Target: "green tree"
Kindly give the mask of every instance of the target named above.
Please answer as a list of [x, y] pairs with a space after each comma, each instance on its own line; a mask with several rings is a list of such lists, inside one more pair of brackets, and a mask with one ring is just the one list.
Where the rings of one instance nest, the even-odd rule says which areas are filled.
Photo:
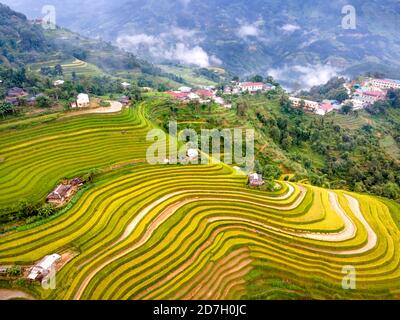
[[47, 108], [51, 107], [52, 103], [52, 101], [48, 96], [44, 96], [44, 95], [36, 98], [36, 105], [41, 108]]

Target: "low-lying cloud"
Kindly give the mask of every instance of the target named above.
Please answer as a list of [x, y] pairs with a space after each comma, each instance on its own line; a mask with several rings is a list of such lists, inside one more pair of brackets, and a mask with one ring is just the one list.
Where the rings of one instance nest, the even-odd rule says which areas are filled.
[[191, 65], [195, 65], [201, 67], [210, 67], [210, 57], [201, 47], [197, 46], [190, 48], [183, 43], [178, 43], [172, 53], [170, 53], [171, 59], [175, 58], [177, 60], [181, 63]]
[[333, 77], [337, 76], [340, 70], [329, 65], [324, 65], [318, 64], [316, 65], [302, 65], [286, 66], [282, 68], [276, 69], [272, 69], [268, 70], [268, 74], [272, 76], [276, 79], [283, 82], [287, 86], [291, 87], [295, 83], [299, 85], [303, 89], [308, 89], [314, 86], [324, 84], [330, 80]]
[[301, 27], [297, 25], [291, 24], [286, 24], [281, 27], [282, 30], [288, 33], [292, 33], [293, 32], [301, 29]]
[[264, 24], [264, 20], [259, 20], [254, 23], [241, 23], [237, 32], [237, 34], [240, 38], [245, 39], [249, 37], [259, 37], [261, 34], [261, 29], [260, 27]]
[[176, 27], [172, 27], [169, 33], [163, 33], [158, 36], [149, 35], [144, 33], [132, 34], [121, 34], [117, 39], [118, 46], [124, 49], [140, 55], [150, 55], [157, 60], [162, 62], [169, 61], [178, 62], [183, 64], [201, 67], [208, 67], [212, 65], [219, 65], [223, 63], [219, 58], [214, 55], [209, 55], [200, 45], [201, 40], [196, 30], [189, 30]]

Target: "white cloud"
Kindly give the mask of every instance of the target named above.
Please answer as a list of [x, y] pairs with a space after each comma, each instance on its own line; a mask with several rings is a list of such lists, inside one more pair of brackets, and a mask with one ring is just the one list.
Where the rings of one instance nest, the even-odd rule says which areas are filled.
[[248, 37], [259, 37], [261, 32], [260, 28], [264, 23], [264, 21], [263, 20], [259, 20], [254, 23], [241, 23], [241, 24], [237, 32], [237, 34], [240, 38], [245, 39]]
[[157, 36], [150, 35], [142, 33], [138, 34], [121, 34], [116, 41], [119, 47], [148, 58], [150, 56], [157, 62], [173, 61], [188, 65], [191, 65], [201, 67], [208, 67], [211, 65], [219, 65], [223, 63], [219, 58], [213, 55], [209, 55], [199, 44], [199, 37], [196, 37], [198, 31], [174, 27], [167, 33], [163, 33]]
[[301, 27], [297, 25], [291, 24], [286, 24], [280, 28], [282, 29], [282, 30], [286, 32], [291, 33], [300, 29], [301, 29]]
[[192, 39], [197, 33], [197, 31], [195, 30], [190, 30], [177, 27], [173, 27], [171, 30], [171, 34], [165, 34], [165, 36], [169, 36], [171, 35], [182, 41], [186, 39]]
[[128, 49], [131, 47], [137, 47], [141, 45], [146, 45], [150, 46], [155, 45], [160, 43], [160, 40], [153, 36], [145, 34], [138, 34], [134, 35], [123, 35], [117, 38], [117, 43], [120, 47]]
[[238, 33], [239, 37], [244, 38], [252, 36], [256, 37], [259, 35], [259, 31], [257, 27], [253, 25], [242, 25], [239, 30]]
[[210, 63], [211, 61], [212, 65], [220, 65], [224, 62], [216, 56], [214, 55], [213, 54], [210, 58]]
[[268, 74], [275, 78], [288, 84], [293, 84], [294, 81], [299, 83], [303, 89], [308, 89], [312, 87], [317, 85], [324, 84], [334, 77], [338, 75], [339, 70], [335, 68], [330, 65], [324, 65], [319, 64], [315, 65], [302, 65], [286, 66], [282, 68], [278, 69], [272, 69], [268, 70]]
[[185, 64], [194, 65], [200, 67], [206, 67], [210, 66], [210, 58], [208, 54], [201, 47], [197, 46], [190, 48], [184, 43], [178, 43], [176, 46], [172, 57], [180, 62]]

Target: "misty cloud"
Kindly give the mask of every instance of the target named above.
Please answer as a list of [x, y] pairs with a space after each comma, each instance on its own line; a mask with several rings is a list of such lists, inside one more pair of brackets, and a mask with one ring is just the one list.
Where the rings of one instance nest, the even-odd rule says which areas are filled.
[[329, 65], [324, 65], [318, 64], [316, 65], [311, 65], [301, 66], [303, 65], [286, 66], [282, 68], [276, 69], [272, 69], [268, 70], [268, 74], [272, 76], [278, 80], [285, 82], [289, 86], [293, 86], [293, 79], [296, 79], [296, 82], [304, 89], [308, 89], [314, 86], [327, 83], [332, 77], [338, 76], [339, 70]]
[[184, 43], [178, 43], [175, 48], [173, 53], [173, 57], [180, 62], [184, 64], [195, 65], [201, 67], [210, 67], [210, 57], [202, 48], [198, 46], [191, 48], [187, 47]]
[[124, 35], [117, 38], [117, 44], [122, 47], [126, 49], [130, 47], [137, 47], [141, 45], [145, 45], [152, 46], [160, 43], [160, 40], [153, 36], [145, 34], [137, 34], [135, 35]]
[[291, 24], [286, 24], [280, 28], [282, 29], [282, 30], [286, 32], [291, 33], [293, 32], [301, 29], [301, 27], [297, 25]]
[[158, 61], [171, 61], [199, 67], [208, 67], [211, 65], [219, 65], [223, 63], [219, 58], [213, 55], [210, 55], [197, 43], [201, 41], [195, 37], [198, 31], [172, 27], [170, 33], [161, 33], [158, 37], [142, 33], [138, 34], [123, 34], [118, 37], [116, 41], [119, 47], [137, 54], [143, 54], [150, 55]]
[[259, 20], [254, 23], [242, 23], [239, 28], [237, 32], [237, 34], [240, 38], [245, 39], [249, 37], [258, 37], [261, 35], [261, 31], [260, 27], [264, 24], [264, 21], [263, 20]]

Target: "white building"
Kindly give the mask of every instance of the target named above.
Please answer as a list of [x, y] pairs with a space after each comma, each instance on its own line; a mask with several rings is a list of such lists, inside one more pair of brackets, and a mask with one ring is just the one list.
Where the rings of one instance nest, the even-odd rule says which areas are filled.
[[399, 80], [383, 79], [371, 79], [369, 82], [370, 85], [376, 88], [385, 89], [385, 90], [392, 89], [400, 89], [400, 82]]
[[179, 88], [178, 91], [185, 93], [189, 93], [192, 92], [192, 88], [185, 86], [183, 86]]
[[51, 269], [55, 264], [61, 260], [61, 256], [57, 254], [54, 254], [47, 256], [44, 258], [37, 264], [32, 268], [29, 275], [28, 274], [28, 279], [33, 281], [45, 276], [50, 273]]
[[306, 100], [294, 97], [290, 97], [289, 99], [292, 103], [294, 107], [299, 107], [301, 106], [301, 102], [304, 101], [304, 107], [312, 111], [317, 111], [319, 108], [319, 103], [314, 101]]
[[60, 86], [64, 84], [66, 82], [63, 80], [57, 80], [53, 82], [54, 86]]
[[246, 91], [251, 92], [263, 91], [265, 86], [264, 87], [264, 83], [259, 83], [250, 82], [246, 83], [242, 83], [239, 85], [240, 89], [244, 92]]
[[77, 98], [77, 107], [80, 108], [86, 108], [90, 106], [90, 101], [89, 96], [88, 94], [80, 93]]
[[131, 86], [131, 84], [126, 82], [122, 82], [121, 84], [124, 89], [126, 89]]

